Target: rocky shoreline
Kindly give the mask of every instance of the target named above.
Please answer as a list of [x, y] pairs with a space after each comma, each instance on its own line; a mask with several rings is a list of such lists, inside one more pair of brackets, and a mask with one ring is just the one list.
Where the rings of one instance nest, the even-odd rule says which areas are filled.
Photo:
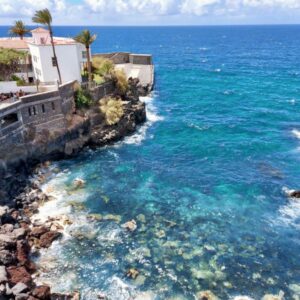
[[[110, 126], [105, 124], [97, 106], [92, 107], [84, 112], [78, 112], [74, 117], [74, 126], [52, 143], [61, 143], [56, 147], [52, 148], [56, 151], [48, 151], [43, 142], [35, 146], [35, 154], [29, 159], [21, 156], [0, 169], [0, 225], [0, 299], [35, 300], [40, 299], [47, 300], [75, 300], [80, 299], [79, 291], [68, 294], [51, 293], [51, 287], [46, 285], [36, 285], [34, 280], [38, 275], [38, 271], [31, 258], [35, 255], [39, 255], [39, 250], [50, 247], [52, 242], [62, 237], [64, 226], [72, 222], [67, 218], [50, 218], [44, 222], [38, 220], [33, 221], [32, 216], [38, 212], [40, 205], [52, 199], [39, 188], [45, 181], [47, 176], [40, 170], [49, 165], [48, 159], [59, 159], [73, 156], [86, 146], [97, 147], [111, 144], [133, 133], [139, 124], [146, 121], [146, 111], [145, 104], [139, 100], [139, 96], [145, 96], [149, 91], [139, 86], [137, 81], [131, 81], [129, 91], [124, 99], [124, 115], [117, 124]], [[31, 174], [35, 175], [32, 181]]]

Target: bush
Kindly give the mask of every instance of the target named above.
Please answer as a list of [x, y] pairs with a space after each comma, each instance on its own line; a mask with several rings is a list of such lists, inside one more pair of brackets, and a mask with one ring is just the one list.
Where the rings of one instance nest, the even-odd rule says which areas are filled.
[[119, 122], [122, 117], [124, 114], [123, 104], [121, 100], [114, 98], [108, 97], [100, 100], [100, 108], [101, 112], [105, 115], [106, 123], [109, 125], [113, 125]]
[[100, 57], [94, 57], [92, 61], [92, 65], [93, 73], [94, 73], [108, 80], [112, 78], [112, 74], [114, 73], [114, 68], [115, 70], [114, 64], [111, 60]]
[[21, 78], [16, 75], [12, 75], [11, 78], [12, 81], [16, 81], [17, 86], [23, 86], [27, 83], [26, 82], [24, 78]]
[[92, 99], [88, 91], [84, 90], [81, 88], [80, 88], [76, 91], [75, 92], [75, 102], [76, 108], [80, 109], [81, 108], [86, 108], [90, 106], [92, 102]]
[[128, 90], [129, 86], [127, 78], [125, 72], [122, 70], [115, 70], [114, 75], [113, 73], [113, 78], [116, 83], [117, 93], [122, 96], [125, 95]]

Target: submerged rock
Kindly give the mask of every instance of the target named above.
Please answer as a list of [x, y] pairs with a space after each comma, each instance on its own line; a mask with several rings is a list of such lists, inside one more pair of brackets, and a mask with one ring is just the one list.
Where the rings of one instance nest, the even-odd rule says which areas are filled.
[[267, 294], [261, 299], [264, 300], [283, 300], [284, 298], [284, 292], [282, 291], [280, 291], [278, 295]]
[[126, 274], [127, 277], [134, 279], [136, 279], [139, 274], [139, 271], [137, 269], [133, 268], [132, 268], [128, 270]]
[[201, 291], [198, 293], [197, 294], [197, 299], [200, 300], [218, 300], [218, 296], [217, 298], [211, 291], [207, 290], [208, 291]]
[[123, 224], [122, 227], [128, 230], [129, 231], [133, 232], [134, 231], [137, 229], [137, 225], [135, 220], [130, 220], [132, 221], [129, 221]]
[[84, 180], [80, 178], [76, 178], [73, 182], [74, 187], [77, 188], [82, 188], [84, 187], [86, 182]]

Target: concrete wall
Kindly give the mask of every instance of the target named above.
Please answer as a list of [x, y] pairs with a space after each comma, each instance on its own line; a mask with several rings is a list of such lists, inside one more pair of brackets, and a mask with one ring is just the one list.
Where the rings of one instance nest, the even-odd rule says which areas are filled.
[[8, 93], [12, 92], [14, 93], [19, 91], [20, 89], [27, 93], [36, 93], [37, 91], [36, 86], [32, 85], [33, 86], [17, 86], [16, 81], [0, 81], [0, 93]]
[[143, 54], [133, 54], [125, 52], [119, 52], [117, 53], [94, 54], [93, 57], [101, 57], [112, 60], [114, 64], [122, 64], [129, 63], [133, 64], [150, 65], [152, 64], [152, 57], [151, 55]]

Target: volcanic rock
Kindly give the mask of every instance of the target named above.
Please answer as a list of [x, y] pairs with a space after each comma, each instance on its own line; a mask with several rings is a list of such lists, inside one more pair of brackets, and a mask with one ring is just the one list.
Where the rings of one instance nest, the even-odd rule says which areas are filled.
[[29, 285], [32, 283], [32, 279], [31, 276], [24, 267], [10, 266], [12, 267], [7, 268], [8, 277], [10, 284], [12, 284], [14, 285], [20, 282], [25, 283], [23, 284]]
[[45, 248], [49, 248], [53, 241], [61, 237], [62, 235], [62, 233], [55, 231], [51, 231], [44, 233], [40, 238], [40, 247]]
[[50, 298], [51, 293], [50, 292], [50, 288], [51, 287], [44, 285], [36, 287], [33, 291], [31, 295], [39, 299], [44, 300], [49, 300]]

